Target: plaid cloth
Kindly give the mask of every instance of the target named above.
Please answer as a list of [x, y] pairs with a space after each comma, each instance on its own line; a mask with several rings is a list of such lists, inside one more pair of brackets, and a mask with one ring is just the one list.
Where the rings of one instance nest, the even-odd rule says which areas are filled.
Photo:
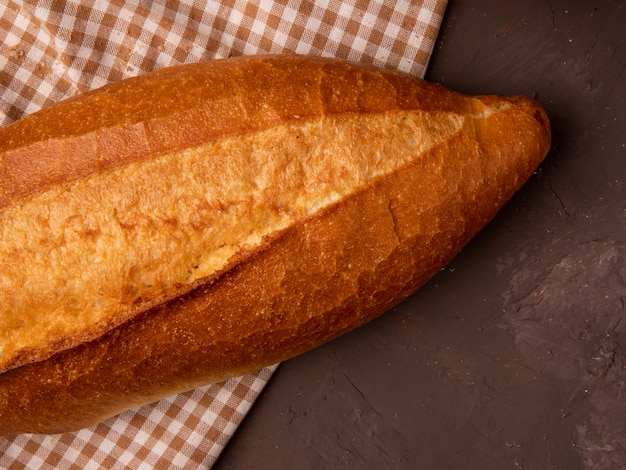
[[[351, 0], [211, 1], [159, 0], [12, 1], [0, 0], [0, 126], [6, 125], [27, 114], [77, 93], [161, 67], [229, 56], [288, 52], [340, 58], [399, 70], [423, 77], [448, 0]], [[206, 468], [211, 467], [274, 371], [275, 365], [249, 375], [175, 396], [122, 414], [88, 429], [55, 436], [22, 435], [12, 439], [0, 438], [0, 468], [18, 469], [25, 468], [87, 469], [96, 468]]]

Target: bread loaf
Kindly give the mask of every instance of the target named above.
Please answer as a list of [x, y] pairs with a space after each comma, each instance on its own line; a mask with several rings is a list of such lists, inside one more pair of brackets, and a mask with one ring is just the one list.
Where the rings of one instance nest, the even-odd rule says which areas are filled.
[[549, 122], [539, 105], [527, 98], [470, 97], [403, 75], [332, 60], [290, 56], [269, 56], [217, 60], [168, 68], [100, 88], [40, 111], [0, 130], [0, 434], [63, 432], [89, 426], [120, 412], [198, 386], [227, 379], [300, 354], [374, 318], [407, 297], [449, 262], [531, 175], [550, 149]]

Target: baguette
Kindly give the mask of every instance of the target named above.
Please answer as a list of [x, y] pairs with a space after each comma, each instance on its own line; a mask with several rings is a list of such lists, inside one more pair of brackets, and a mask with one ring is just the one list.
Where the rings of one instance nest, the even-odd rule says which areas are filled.
[[0, 435], [65, 432], [86, 427], [118, 413], [194, 387], [224, 380], [301, 354], [376, 317], [406, 298], [448, 263], [529, 178], [550, 149], [549, 121], [538, 103], [523, 97], [466, 96], [401, 74], [332, 60], [294, 56], [268, 56], [225, 59], [167, 68], [107, 86], [66, 100], [0, 130]]

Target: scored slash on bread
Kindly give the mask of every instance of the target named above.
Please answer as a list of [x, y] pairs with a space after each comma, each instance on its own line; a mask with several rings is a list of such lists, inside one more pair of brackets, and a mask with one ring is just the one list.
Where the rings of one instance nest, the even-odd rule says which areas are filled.
[[107, 86], [62, 102], [0, 130], [0, 372], [0, 433], [59, 432], [88, 426], [119, 412], [177, 392], [248, 372], [309, 350], [376, 317], [411, 294], [450, 261], [528, 179], [550, 149], [549, 121], [539, 105], [524, 97], [467, 96], [403, 75], [333, 60], [294, 56], [268, 56], [226, 59], [169, 68]]

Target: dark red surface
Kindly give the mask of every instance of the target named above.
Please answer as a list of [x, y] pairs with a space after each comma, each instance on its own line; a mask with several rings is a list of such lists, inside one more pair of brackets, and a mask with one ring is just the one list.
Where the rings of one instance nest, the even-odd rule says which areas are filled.
[[443, 271], [417, 294], [381, 318], [329, 344], [281, 365], [216, 465], [218, 469], [290, 469], [351, 468], [382, 469], [626, 469], [626, 45], [626, 1], [450, 0], [427, 78], [466, 93], [526, 94], [542, 102], [552, 120], [554, 148], [538, 172], [483, 232]]

